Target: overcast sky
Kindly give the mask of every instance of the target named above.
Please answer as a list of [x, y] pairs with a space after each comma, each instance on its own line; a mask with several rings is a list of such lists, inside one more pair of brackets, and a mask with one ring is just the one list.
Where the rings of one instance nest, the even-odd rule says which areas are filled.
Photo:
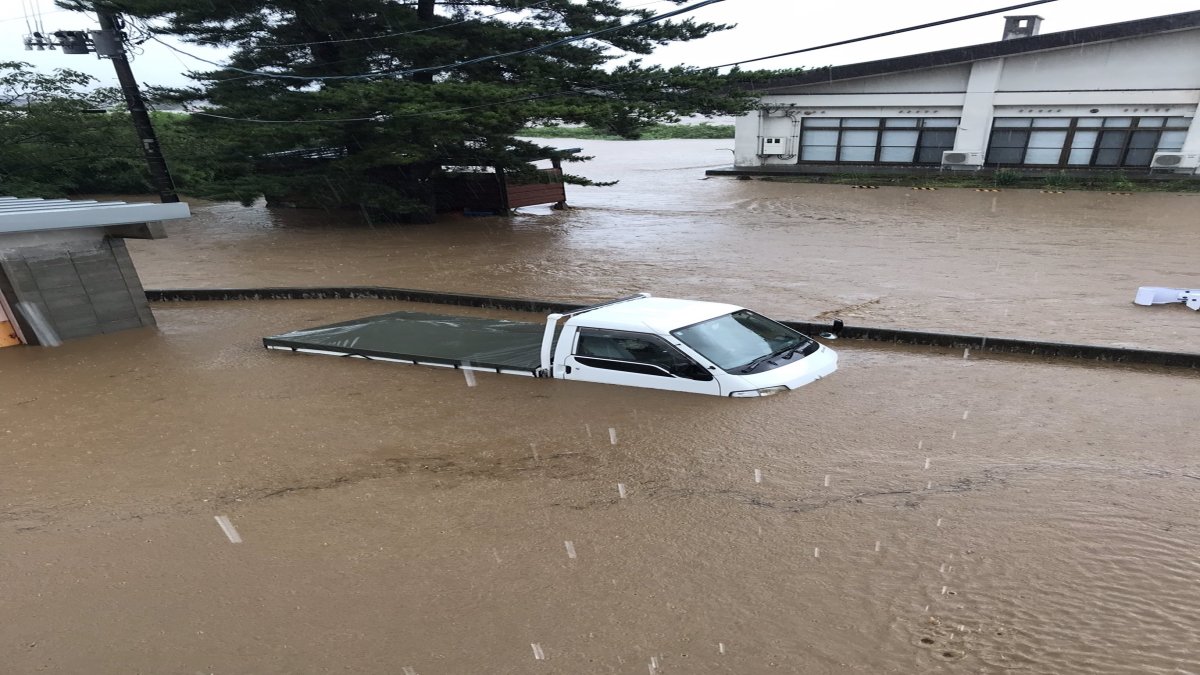
[[[691, 16], [698, 20], [738, 24], [734, 29], [694, 42], [661, 48], [645, 61], [667, 65], [711, 66], [899, 28], [1019, 3], [1015, 0], [850, 0], [811, 2], [803, 0], [728, 0], [696, 10]], [[931, 29], [752, 64], [746, 68], [783, 68], [851, 63], [998, 40], [1004, 23], [1000, 14]], [[1200, 9], [1200, 0], [1145, 0], [1141, 2], [1118, 2], [1114, 0], [1061, 0], [1012, 13], [1044, 16], [1043, 33]], [[27, 61], [44, 70], [63, 67], [84, 71], [98, 78], [103, 85], [116, 85], [111, 66], [92, 55], [72, 56], [56, 51], [24, 51], [21, 39], [27, 30], [20, 0], [0, 0], [0, 61]], [[150, 41], [133, 63], [139, 81], [159, 85], [183, 85], [189, 82], [183, 74], [190, 68], [202, 70], [208, 67]], [[22, 0], [41, 7], [43, 24], [47, 30], [97, 28], [92, 16], [58, 10], [51, 0]], [[647, 0], [624, 0], [628, 6], [645, 6], [663, 13], [675, 7], [666, 1], [647, 5]], [[219, 62], [224, 52], [179, 44], [186, 50]]]

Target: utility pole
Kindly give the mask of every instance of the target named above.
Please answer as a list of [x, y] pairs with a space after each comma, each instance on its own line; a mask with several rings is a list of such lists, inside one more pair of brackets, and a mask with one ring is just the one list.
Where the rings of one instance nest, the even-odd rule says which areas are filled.
[[163, 204], [178, 202], [179, 198], [165, 158], [163, 154], [138, 84], [129, 64], [125, 49], [124, 21], [118, 14], [97, 9], [101, 31], [56, 31], [52, 35], [59, 40], [55, 42], [39, 32], [25, 38], [26, 49], [62, 46], [64, 53], [75, 54], [96, 53], [98, 58], [106, 58], [112, 61], [153, 182]]
[[115, 37], [116, 48], [109, 58], [112, 62], [142, 147], [143, 153], [153, 181], [159, 193], [161, 202], [168, 203], [178, 202], [179, 198], [165, 158], [163, 154], [136, 79], [133, 74], [126, 54], [122, 20], [119, 16], [103, 10], [97, 10], [101, 31]]

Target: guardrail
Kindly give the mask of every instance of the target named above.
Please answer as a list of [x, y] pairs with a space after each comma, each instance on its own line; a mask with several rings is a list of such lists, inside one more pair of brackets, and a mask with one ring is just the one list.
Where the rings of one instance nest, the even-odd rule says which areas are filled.
[[[962, 334], [844, 325], [837, 334], [844, 339], [968, 349], [978, 352], [1028, 355], [1042, 357], [1097, 361], [1102, 363], [1155, 365], [1195, 369], [1200, 368], [1200, 353], [1161, 351]], [[304, 287], [193, 289], [146, 289], [147, 299], [153, 302], [317, 299], [377, 299], [533, 312], [542, 314], [577, 310], [591, 305], [541, 300], [370, 286]], [[796, 321], [782, 321], [787, 325], [807, 334], [816, 335], [833, 330], [830, 324]]]

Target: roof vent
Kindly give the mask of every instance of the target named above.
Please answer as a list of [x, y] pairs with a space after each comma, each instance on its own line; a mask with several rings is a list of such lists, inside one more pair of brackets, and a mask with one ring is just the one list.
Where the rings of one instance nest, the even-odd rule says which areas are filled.
[[1035, 15], [1019, 15], [1017, 16], [1006, 16], [1003, 36], [1001, 40], [1007, 40], [1024, 38], [1038, 35], [1040, 31], [1040, 26], [1043, 18]]

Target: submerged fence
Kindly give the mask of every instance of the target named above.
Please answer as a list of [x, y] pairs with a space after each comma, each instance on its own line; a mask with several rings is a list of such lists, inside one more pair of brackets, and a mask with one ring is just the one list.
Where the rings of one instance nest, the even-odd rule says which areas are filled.
[[[978, 352], [1011, 354], [1093, 361], [1106, 363], [1155, 365], [1195, 369], [1200, 368], [1200, 353], [1177, 352], [1041, 341], [962, 334], [844, 325], [838, 330], [838, 336], [844, 339], [965, 349]], [[542, 300], [369, 286], [305, 287], [194, 289], [147, 289], [146, 296], [152, 302], [323, 299], [373, 299], [451, 305], [542, 313], [574, 311], [589, 305]], [[797, 321], [782, 321], [786, 325], [804, 333], [816, 336], [834, 330], [831, 324]]]

